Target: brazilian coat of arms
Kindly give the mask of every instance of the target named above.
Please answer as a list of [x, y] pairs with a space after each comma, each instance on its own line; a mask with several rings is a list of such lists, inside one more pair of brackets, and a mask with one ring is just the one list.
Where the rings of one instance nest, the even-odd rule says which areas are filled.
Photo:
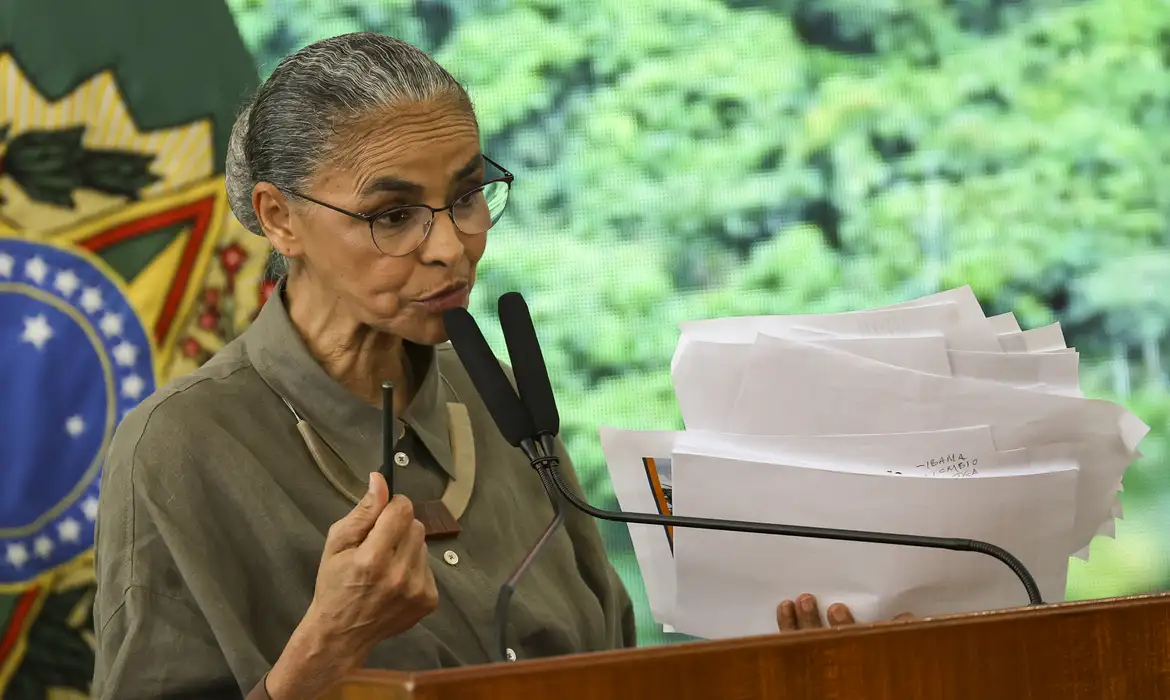
[[[227, 206], [222, 173], [224, 137], [235, 107], [228, 99], [169, 127], [144, 128], [129, 100], [117, 65], [90, 73], [61, 95], [47, 95], [34, 71], [23, 69], [16, 52], [0, 48], [0, 256], [0, 698], [86, 697], [92, 671], [93, 532], [98, 511], [101, 462], [114, 430], [125, 413], [164, 382], [195, 369], [248, 325], [272, 288], [263, 278], [267, 245], [238, 225]], [[237, 70], [234, 94], [241, 98], [256, 79], [250, 62]]]

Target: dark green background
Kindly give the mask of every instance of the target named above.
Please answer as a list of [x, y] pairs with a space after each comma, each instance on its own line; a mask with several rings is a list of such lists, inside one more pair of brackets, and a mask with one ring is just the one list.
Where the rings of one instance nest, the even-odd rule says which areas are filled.
[[170, 127], [210, 117], [214, 125], [218, 169], [221, 173], [236, 109], [257, 83], [251, 57], [232, 26], [232, 18], [221, 0], [37, 0], [0, 2], [0, 51], [11, 51], [27, 77], [49, 101], [62, 98], [81, 83], [104, 69], [114, 70], [124, 100], [141, 132]]
[[[566, 437], [595, 503], [614, 505], [597, 439], [598, 424], [665, 429], [680, 427], [667, 369], [680, 320], [734, 314], [827, 312], [881, 305], [964, 284], [972, 285], [989, 315], [1012, 310], [1027, 328], [1060, 320], [1069, 342], [1080, 349], [1085, 392], [1123, 401], [1154, 427], [1141, 449], [1148, 455], [1127, 475], [1118, 540], [1098, 539], [1090, 563], [1072, 562], [1069, 595], [1091, 597], [1163, 589], [1169, 581], [1170, 484], [1167, 474], [1167, 334], [1170, 300], [1160, 289], [1170, 277], [1170, 74], [1170, 6], [1161, 0], [1008, 1], [988, 0], [563, 0], [229, 0], [262, 73], [304, 43], [342, 32], [374, 28], [425, 47], [470, 88], [482, 122], [487, 151], [519, 177], [506, 216], [491, 236], [472, 310], [490, 326], [496, 296], [519, 288], [533, 306], [565, 420]], [[641, 602], [639, 574], [623, 528], [603, 525], [614, 560]], [[644, 642], [664, 641], [644, 608], [639, 618]]]

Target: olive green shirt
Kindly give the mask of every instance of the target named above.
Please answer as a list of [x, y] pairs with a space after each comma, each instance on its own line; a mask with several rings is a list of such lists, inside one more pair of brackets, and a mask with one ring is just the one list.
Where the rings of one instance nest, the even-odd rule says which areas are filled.
[[[275, 293], [248, 330], [197, 371], [164, 387], [124, 418], [112, 441], [102, 479], [96, 538], [97, 594], [95, 605], [97, 645], [93, 693], [96, 698], [265, 697], [262, 680], [308, 608], [328, 527], [355, 507], [351, 493], [362, 494], [369, 473], [381, 464], [381, 414], [329, 377], [310, 354], [289, 319], [280, 293]], [[367, 660], [367, 668], [421, 670], [489, 662], [494, 656], [493, 612], [498, 590], [551, 520], [553, 512], [540, 480], [521, 453], [503, 440], [451, 346], [413, 349], [427, 365], [418, 392], [402, 419], [406, 431], [399, 445], [410, 463], [395, 467], [395, 489], [417, 502], [439, 499], [454, 471], [446, 408], [449, 402], [466, 406], [474, 437], [476, 474], [471, 498], [459, 521], [462, 531], [456, 538], [429, 541], [430, 561], [440, 596], [439, 608], [408, 632], [380, 643]], [[510, 606], [508, 645], [520, 659], [633, 646], [635, 625], [630, 600], [608, 561], [594, 521], [569, 508], [564, 528], [549, 543], [519, 586]], [[338, 455], [343, 473], [330, 473], [313, 459], [297, 427], [296, 411]], [[576, 474], [561, 446], [561, 473], [578, 489]]]

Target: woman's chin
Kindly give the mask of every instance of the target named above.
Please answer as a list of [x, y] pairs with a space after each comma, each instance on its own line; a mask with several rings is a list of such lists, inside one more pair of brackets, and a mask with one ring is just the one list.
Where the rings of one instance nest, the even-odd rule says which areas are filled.
[[423, 320], [408, 329], [401, 329], [399, 334], [404, 340], [417, 345], [427, 345], [432, 346], [441, 344], [448, 341], [448, 336], [441, 317]]

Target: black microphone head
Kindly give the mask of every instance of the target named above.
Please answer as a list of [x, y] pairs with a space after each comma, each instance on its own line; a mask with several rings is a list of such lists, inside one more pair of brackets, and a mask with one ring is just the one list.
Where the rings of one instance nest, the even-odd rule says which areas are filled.
[[520, 397], [532, 419], [537, 433], [556, 436], [559, 431], [559, 414], [549, 376], [528, 306], [519, 292], [508, 292], [498, 299], [498, 313]]
[[536, 434], [530, 415], [519, 398], [471, 314], [464, 308], [459, 307], [443, 313], [444, 325], [451, 343], [499, 430], [506, 440], [514, 446], [519, 446], [525, 440], [533, 438]]

